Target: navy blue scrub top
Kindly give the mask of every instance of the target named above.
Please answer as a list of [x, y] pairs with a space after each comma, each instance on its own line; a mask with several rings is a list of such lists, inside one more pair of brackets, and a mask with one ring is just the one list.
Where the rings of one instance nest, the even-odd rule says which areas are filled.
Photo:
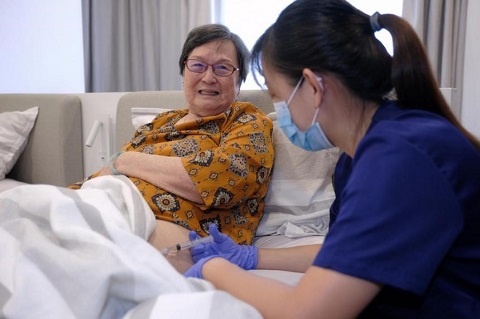
[[480, 318], [480, 152], [451, 124], [441, 117], [425, 111], [400, 109], [393, 101], [384, 101], [376, 113], [366, 134], [359, 144], [353, 159], [343, 153], [338, 162], [334, 177], [336, 199], [331, 209], [330, 229], [322, 248], [314, 261], [315, 265], [384, 285], [380, 293], [363, 313], [365, 318]]

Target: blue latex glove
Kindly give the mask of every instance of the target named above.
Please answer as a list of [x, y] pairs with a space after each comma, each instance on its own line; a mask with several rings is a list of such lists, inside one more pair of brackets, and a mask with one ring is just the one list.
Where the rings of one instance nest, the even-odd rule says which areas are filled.
[[205, 263], [211, 259], [218, 257], [213, 255], [214, 256], [211, 256], [201, 259], [188, 269], [184, 274], [184, 276], [189, 277], [193, 277], [201, 279], [203, 279], [202, 269]]
[[[192, 261], [197, 262], [209, 256], [218, 256], [226, 259], [244, 269], [247, 270], [256, 268], [258, 261], [258, 249], [254, 246], [236, 244], [230, 237], [219, 232], [217, 226], [212, 223], [209, 227], [209, 231], [215, 240], [213, 242], [202, 244], [191, 248]], [[197, 232], [191, 231], [189, 234], [189, 239], [194, 240], [198, 238]]]

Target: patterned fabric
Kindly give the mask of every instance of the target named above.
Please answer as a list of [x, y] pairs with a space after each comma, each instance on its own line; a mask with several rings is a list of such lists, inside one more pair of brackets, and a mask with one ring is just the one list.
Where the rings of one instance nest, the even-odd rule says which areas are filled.
[[133, 139], [122, 148], [123, 151], [134, 151], [160, 155], [181, 157], [185, 169], [196, 186], [205, 204], [201, 205], [159, 188], [139, 178], [129, 177], [139, 190], [155, 214], [157, 219], [169, 221], [198, 232], [201, 236], [206, 235], [210, 224], [215, 223], [223, 233], [227, 234], [238, 243], [251, 244], [260, 220], [263, 214], [264, 198], [267, 192], [274, 160], [274, 149], [272, 136], [273, 126], [271, 120], [251, 103], [235, 102], [224, 113], [199, 119], [195, 122], [176, 124], [180, 119], [187, 115], [188, 110], [175, 110], [160, 114], [153, 121], [138, 128]]

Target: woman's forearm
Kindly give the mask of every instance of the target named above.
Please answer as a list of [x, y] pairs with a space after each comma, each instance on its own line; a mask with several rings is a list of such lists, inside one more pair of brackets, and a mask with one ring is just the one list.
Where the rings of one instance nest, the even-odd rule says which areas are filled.
[[299, 272], [305, 272], [312, 263], [314, 259], [321, 247], [321, 245], [306, 245], [304, 246], [300, 246], [285, 248], [276, 248], [270, 249], [260, 248], [258, 251], [258, 260], [257, 269], [269, 269], [290, 271]]
[[227, 291], [236, 297], [242, 299], [256, 308], [266, 318], [293, 318], [287, 314], [284, 308], [278, 307], [278, 300], [283, 300], [284, 307], [288, 303], [293, 292], [293, 287], [287, 285], [277, 281], [262, 277], [249, 273], [221, 258], [214, 258], [205, 264], [202, 271], [203, 278], [213, 283], [216, 288]]
[[340, 273], [332, 270], [314, 266], [310, 267], [296, 286], [290, 286], [275, 280], [249, 273], [221, 258], [213, 258], [205, 263], [202, 269], [203, 278], [213, 283], [216, 288], [227, 291], [234, 296], [254, 306], [266, 319], [273, 318], [277, 319], [286, 318], [336, 318], [340, 319], [355, 318], [373, 299], [381, 289], [381, 285]]
[[116, 158], [114, 165], [117, 171], [127, 176], [139, 178], [160, 188], [197, 203], [203, 203], [202, 199], [195, 185], [188, 175], [179, 157], [174, 157], [146, 154], [138, 152], [126, 152]]

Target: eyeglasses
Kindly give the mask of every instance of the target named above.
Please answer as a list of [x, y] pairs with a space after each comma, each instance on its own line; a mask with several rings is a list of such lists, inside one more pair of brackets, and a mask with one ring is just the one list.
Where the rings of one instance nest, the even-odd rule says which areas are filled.
[[214, 73], [215, 74], [222, 77], [227, 77], [233, 74], [234, 72], [240, 70], [229, 64], [225, 64], [221, 63], [212, 65], [195, 59], [187, 59], [184, 63], [187, 69], [195, 73], [202, 73], [206, 71], [209, 66], [211, 66]]

